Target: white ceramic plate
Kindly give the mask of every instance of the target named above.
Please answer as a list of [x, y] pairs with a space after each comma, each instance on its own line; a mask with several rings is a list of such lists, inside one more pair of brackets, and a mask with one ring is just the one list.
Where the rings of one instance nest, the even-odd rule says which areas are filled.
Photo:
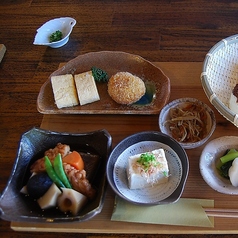
[[[175, 190], [178, 186], [181, 180], [182, 174], [182, 165], [180, 159], [174, 150], [173, 150], [167, 145], [159, 142], [153, 141], [144, 141], [132, 145], [125, 150], [120, 155], [117, 160], [115, 164], [113, 173], [114, 181], [118, 190], [122, 194], [128, 199], [136, 203], [142, 203], [146, 204], [155, 203], [160, 201], [170, 196]], [[168, 162], [169, 170], [169, 174], [170, 174], [168, 183], [160, 184], [159, 185], [142, 189], [138, 189], [132, 190], [128, 188], [128, 183], [126, 171], [128, 160], [126, 159], [130, 156], [148, 151], [154, 150], [159, 148], [163, 148]]]
[[203, 150], [200, 159], [200, 171], [203, 178], [210, 187], [217, 191], [221, 193], [233, 195], [238, 195], [238, 187], [236, 187], [232, 186], [230, 180], [224, 178], [220, 175], [218, 169], [217, 171], [216, 165], [218, 162], [220, 157], [224, 155], [227, 149], [229, 149], [233, 148], [238, 149], [238, 137], [234, 136], [223, 136], [225, 137], [220, 137], [213, 140], [208, 143]]

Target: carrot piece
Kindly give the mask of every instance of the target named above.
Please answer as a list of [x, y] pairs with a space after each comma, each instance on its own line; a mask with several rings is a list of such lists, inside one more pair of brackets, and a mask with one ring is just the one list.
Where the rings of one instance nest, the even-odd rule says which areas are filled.
[[84, 162], [80, 154], [76, 151], [72, 151], [72, 152], [68, 154], [64, 157], [63, 156], [62, 161], [69, 164], [74, 167], [78, 170], [80, 171], [84, 169]]

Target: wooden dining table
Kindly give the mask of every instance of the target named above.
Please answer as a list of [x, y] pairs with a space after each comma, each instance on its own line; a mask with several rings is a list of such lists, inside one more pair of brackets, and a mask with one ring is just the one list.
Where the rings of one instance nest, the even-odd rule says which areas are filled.
[[[211, 47], [219, 41], [227, 37], [238, 33], [237, 21], [238, 11], [238, 2], [234, 0], [207, 1], [203, 0], [160, 0], [134, 0], [130, 1], [122, 0], [107, 0], [103, 1], [87, 0], [70, 0], [66, 1], [58, 0], [1, 0], [0, 9], [0, 135], [1, 142], [0, 165], [0, 193], [6, 187], [16, 156], [20, 138], [23, 133], [35, 127], [61, 132], [71, 132], [78, 133], [105, 129], [111, 134], [113, 149], [123, 138], [138, 132], [151, 130], [160, 131], [158, 124], [159, 113], [146, 115], [128, 114], [69, 114], [44, 114], [37, 112], [37, 97], [43, 84], [60, 65], [78, 56], [89, 52], [106, 51], [120, 51], [138, 55], [151, 62], [158, 67], [169, 77], [171, 86], [169, 101], [183, 97], [194, 97], [206, 103], [214, 111], [216, 118], [216, 128], [210, 140], [223, 136], [238, 135], [238, 129], [223, 117], [209, 101], [203, 90], [200, 79], [204, 58]], [[101, 213], [86, 223], [62, 224], [44, 224], [17, 222], [0, 220], [0, 237], [66, 237], [83, 237], [87, 238], [104, 237], [161, 237], [165, 238], [176, 237], [209, 237], [235, 237], [238, 233], [238, 218], [214, 217], [214, 227], [210, 228], [182, 226], [143, 224], [111, 221], [113, 206], [115, 195], [108, 185], [104, 207]], [[190, 165], [188, 179], [181, 198], [213, 199], [216, 208], [238, 208], [237, 197], [217, 192], [207, 185], [200, 174], [199, 161], [201, 153], [205, 145], [194, 149], [186, 150]], [[72, 31], [69, 41], [65, 46], [55, 49], [45, 46], [33, 45], [34, 38], [37, 30], [42, 24], [51, 19], [64, 16], [69, 16], [75, 18], [77, 22]]]

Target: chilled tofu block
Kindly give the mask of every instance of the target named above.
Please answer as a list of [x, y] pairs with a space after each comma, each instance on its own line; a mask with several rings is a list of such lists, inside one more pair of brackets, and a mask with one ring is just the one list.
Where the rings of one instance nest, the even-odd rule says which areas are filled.
[[[166, 157], [165, 158], [165, 153], [163, 149], [158, 149], [150, 152], [146, 152], [141, 154], [134, 155], [129, 157], [128, 162], [127, 170], [128, 186], [131, 189], [139, 189], [147, 187], [154, 186], [158, 184], [166, 183], [168, 181], [169, 169]], [[147, 157], [152, 155], [153, 161], [152, 159], [147, 161], [144, 162], [146, 163], [141, 163], [141, 156], [142, 154], [147, 156]]]

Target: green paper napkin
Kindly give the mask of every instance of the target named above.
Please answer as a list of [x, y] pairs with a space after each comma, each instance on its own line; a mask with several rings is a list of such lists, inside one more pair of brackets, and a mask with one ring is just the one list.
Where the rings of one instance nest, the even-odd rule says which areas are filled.
[[214, 201], [205, 199], [194, 199], [180, 198], [176, 203], [165, 205], [145, 206], [141, 206], [130, 203], [116, 196], [115, 203], [115, 207], [111, 219], [113, 221], [135, 222], [140, 223], [160, 224], [173, 225], [185, 226], [208, 227], [214, 227], [214, 218], [207, 216], [205, 211], [204, 211], [203, 207], [214, 207]]

